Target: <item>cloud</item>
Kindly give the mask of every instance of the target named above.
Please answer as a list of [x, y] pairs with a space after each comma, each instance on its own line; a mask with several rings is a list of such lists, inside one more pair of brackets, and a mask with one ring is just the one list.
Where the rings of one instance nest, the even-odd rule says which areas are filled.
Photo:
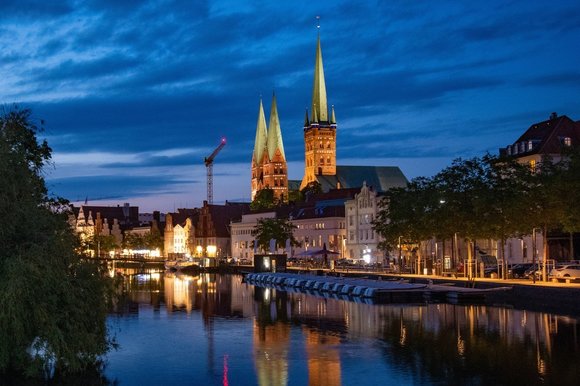
[[[305, 109], [310, 107], [316, 35], [316, 15], [321, 15], [320, 28], [329, 105], [335, 105], [338, 122], [339, 159], [356, 159], [374, 164], [378, 160], [470, 155], [502, 146], [531, 124], [555, 110], [578, 120], [578, 93], [580, 53], [575, 49], [580, 21], [580, 5], [575, 1], [561, 0], [547, 8], [542, 1], [514, 2], [497, 1], [441, 2], [399, 0], [360, 2], [338, 0], [331, 6], [303, 1], [260, 2], [155, 0], [151, 1], [102, 0], [59, 2], [3, 0], [0, 27], [0, 60], [2, 103], [18, 102], [33, 109], [34, 116], [46, 120], [46, 135], [58, 161], [54, 178], [80, 178], [84, 172], [92, 176], [137, 175], [136, 185], [146, 189], [140, 178], [154, 180], [158, 174], [169, 176], [158, 180], [172, 192], [181, 175], [200, 182], [206, 177], [202, 159], [213, 151], [223, 135], [229, 141], [216, 160], [216, 174], [221, 165], [237, 165], [234, 172], [248, 179], [260, 94], [268, 115], [272, 90], [276, 91], [286, 154], [293, 165], [303, 163], [304, 149], [302, 125]], [[227, 193], [243, 198], [249, 190], [249, 180], [240, 180]], [[69, 193], [85, 189], [83, 180], [61, 181]], [[113, 183], [103, 177], [90, 186], [108, 192]], [[157, 186], [170, 200], [185, 192], [167, 193], [161, 185]], [[193, 195], [204, 197], [203, 187]], [[75, 159], [82, 169], [74, 170]], [[292, 172], [301, 178], [302, 169]]]

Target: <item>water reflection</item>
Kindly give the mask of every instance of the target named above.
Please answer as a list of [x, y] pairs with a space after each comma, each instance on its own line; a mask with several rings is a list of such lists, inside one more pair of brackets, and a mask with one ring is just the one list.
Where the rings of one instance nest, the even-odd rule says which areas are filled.
[[[404, 384], [441, 384], [568, 385], [577, 384], [580, 371], [575, 364], [580, 360], [580, 343], [577, 319], [550, 314], [479, 305], [417, 304], [368, 305], [250, 286], [242, 283], [241, 277], [204, 274], [195, 276], [147, 273], [126, 276], [124, 287], [133, 306], [126, 308], [137, 313], [140, 305], [151, 305], [158, 312], [164, 308], [168, 319], [183, 314], [199, 314], [206, 330], [208, 366], [212, 366], [210, 373], [221, 373], [220, 383], [227, 384], [240, 368], [245, 357], [251, 358], [255, 379], [243, 384], [276, 385], [303, 384], [315, 385], [370, 384], [381, 381]], [[248, 344], [230, 345], [222, 356], [214, 343], [214, 334], [228, 333], [230, 319], [251, 321]]]

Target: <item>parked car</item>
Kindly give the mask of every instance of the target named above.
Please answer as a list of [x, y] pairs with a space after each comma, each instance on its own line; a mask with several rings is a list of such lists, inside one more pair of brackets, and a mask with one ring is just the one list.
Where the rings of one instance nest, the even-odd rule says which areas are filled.
[[580, 279], [580, 264], [569, 264], [563, 266], [552, 269], [549, 276], [558, 279]]
[[509, 277], [514, 278], [522, 278], [526, 277], [524, 275], [528, 269], [530, 269], [533, 265], [533, 263], [518, 263], [520, 264], [515, 264], [513, 265], [508, 269], [508, 273]]

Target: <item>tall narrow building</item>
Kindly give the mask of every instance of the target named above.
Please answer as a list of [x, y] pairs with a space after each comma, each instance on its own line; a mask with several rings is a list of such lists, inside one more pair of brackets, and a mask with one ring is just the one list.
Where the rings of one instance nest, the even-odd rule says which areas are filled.
[[332, 176], [336, 175], [336, 123], [334, 110], [333, 106], [329, 119], [329, 116], [320, 37], [318, 33], [315, 62], [315, 66], [311, 110], [310, 118], [307, 111], [304, 126], [305, 156], [305, 170], [300, 189], [304, 188], [311, 182], [318, 181], [317, 176], [323, 176], [327, 175]]
[[252, 179], [251, 183], [252, 187], [251, 198], [254, 199], [258, 191], [265, 188], [271, 188], [274, 192], [274, 198], [283, 201], [287, 201], [288, 197], [288, 186], [287, 167], [277, 106], [276, 98], [274, 94], [272, 101], [269, 124], [267, 128], [262, 102], [260, 99], [258, 120], [257, 124], [254, 150], [252, 158]]
[[268, 161], [263, 164], [264, 185], [274, 190], [274, 198], [283, 201], [287, 201], [288, 197], [288, 188], [287, 165], [285, 155], [280, 124], [277, 109], [276, 95], [273, 96], [267, 135], [267, 145]]

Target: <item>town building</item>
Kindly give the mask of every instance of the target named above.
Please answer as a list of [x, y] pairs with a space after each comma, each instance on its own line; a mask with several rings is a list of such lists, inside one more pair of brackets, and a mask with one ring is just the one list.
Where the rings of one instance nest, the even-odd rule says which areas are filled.
[[180, 209], [176, 212], [166, 214], [166, 222], [164, 230], [165, 254], [169, 257], [199, 257], [222, 258], [229, 256], [231, 249], [230, 223], [241, 218], [245, 214], [250, 212], [249, 204], [227, 202], [223, 205], [208, 204], [205, 200], [202, 208], [190, 209]]
[[113, 235], [116, 243], [120, 248], [123, 238], [123, 232], [134, 227], [139, 226], [139, 208], [126, 203], [122, 206], [100, 206], [82, 205], [79, 207], [73, 207], [73, 212], [69, 221], [76, 233], [80, 235], [81, 240], [86, 240], [96, 235], [105, 236]]
[[383, 258], [384, 253], [379, 249], [380, 237], [373, 229], [372, 221], [376, 218], [379, 208], [379, 202], [381, 197], [363, 181], [363, 186], [353, 199], [345, 202], [346, 228], [346, 246], [347, 256], [351, 259], [364, 259], [366, 263], [384, 263]]

